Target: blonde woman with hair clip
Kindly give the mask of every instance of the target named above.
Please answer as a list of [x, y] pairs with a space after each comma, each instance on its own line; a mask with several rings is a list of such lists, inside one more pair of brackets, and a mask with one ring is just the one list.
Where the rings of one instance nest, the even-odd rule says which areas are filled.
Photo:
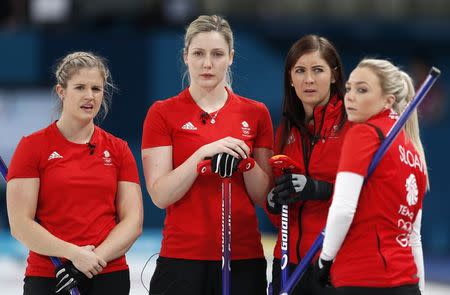
[[425, 286], [423, 258], [420, 234], [423, 198], [428, 186], [427, 166], [419, 133], [417, 112], [413, 113], [368, 180], [364, 182], [371, 159], [397, 118], [414, 95], [413, 83], [409, 76], [388, 61], [376, 59], [363, 59], [352, 72], [346, 84], [345, 104], [349, 121], [356, 123], [347, 133], [343, 146], [332, 203], [328, 215], [324, 243], [320, 257], [314, 268], [314, 276], [324, 286], [330, 283], [336, 290], [338, 294], [416, 295], [423, 294]]
[[[166, 210], [161, 251], [150, 285], [150, 294], [221, 294], [221, 251], [222, 247], [221, 228], [221, 181], [218, 175], [198, 176], [197, 165], [206, 158], [212, 158], [212, 162], [220, 165], [221, 169], [211, 169], [221, 175], [232, 175], [232, 191], [231, 294], [266, 294], [266, 266], [254, 204], [263, 206], [270, 184], [268, 159], [272, 156], [273, 132], [269, 113], [264, 104], [241, 96], [232, 91], [229, 70], [234, 58], [233, 34], [227, 21], [223, 17], [202, 15], [192, 22], [186, 29], [183, 58], [188, 70], [190, 85], [176, 96], [154, 103], [150, 108], [144, 123], [142, 146], [142, 157], [147, 189], [155, 205]], [[256, 163], [254, 168], [246, 172], [236, 172], [237, 163], [248, 157], [254, 158]], [[234, 161], [235, 165], [228, 170], [225, 164]]]
[[[74, 52], [64, 57], [57, 66], [55, 91], [59, 99], [61, 113], [59, 119], [46, 128], [22, 138], [12, 158], [8, 175], [7, 194], [7, 206], [12, 235], [30, 249], [24, 282], [24, 295], [69, 294], [70, 288], [77, 287], [81, 294], [129, 294], [130, 282], [128, 266], [124, 255], [141, 233], [143, 218], [142, 199], [136, 163], [126, 142], [110, 134], [94, 124], [94, 119], [99, 116], [106, 116], [110, 101], [111, 77], [105, 61], [100, 57], [88, 52]], [[62, 265], [55, 269], [49, 256], [62, 258]]]

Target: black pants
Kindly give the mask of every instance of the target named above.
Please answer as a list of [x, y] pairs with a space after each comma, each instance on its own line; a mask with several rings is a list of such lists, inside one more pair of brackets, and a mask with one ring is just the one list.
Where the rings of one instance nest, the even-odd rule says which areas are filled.
[[[338, 288], [328, 287], [321, 287], [312, 277], [312, 265], [306, 271], [296, 286], [290, 294], [295, 295], [369, 295], [421, 295], [418, 285], [407, 285], [398, 287], [386, 288], [362, 287], [342, 287]], [[280, 290], [281, 275], [280, 264], [280, 260], [275, 258], [274, 258], [273, 262], [272, 279], [272, 286], [273, 294], [279, 294]], [[289, 264], [289, 270], [291, 274], [295, 270], [296, 264]]]
[[336, 289], [336, 295], [358, 295], [362, 294], [363, 295], [421, 295], [420, 291], [417, 284], [415, 285], [406, 285], [397, 287], [387, 288], [360, 287], [341, 287]]
[[[321, 287], [312, 277], [312, 265], [306, 271], [298, 283], [294, 288], [290, 294], [295, 295], [332, 295], [336, 294], [334, 288], [330, 287]], [[273, 265], [272, 274], [272, 290], [274, 295], [280, 293], [281, 277], [280, 260], [275, 258], [274, 257], [272, 267]], [[292, 274], [297, 266], [297, 264], [289, 264], [289, 276]]]
[[[188, 260], [162, 257], [158, 257], [156, 268], [150, 283], [150, 295], [177, 295], [181, 294], [186, 295], [218, 295], [222, 294], [221, 279], [221, 261]], [[266, 262], [264, 258], [259, 259], [237, 260], [231, 261], [231, 294], [236, 295], [244, 294], [249, 295], [265, 295], [267, 282], [266, 277]]]
[[[129, 270], [125, 270], [123, 271], [118, 271], [94, 276], [94, 278], [86, 280], [80, 284], [79, 289], [81, 295], [104, 295], [108, 294], [121, 295], [128, 295], [130, 290], [130, 279]], [[31, 276], [27, 276], [24, 280], [24, 295], [44, 295], [55, 294], [56, 279], [54, 278]], [[69, 295], [69, 291], [67, 293], [61, 295]]]

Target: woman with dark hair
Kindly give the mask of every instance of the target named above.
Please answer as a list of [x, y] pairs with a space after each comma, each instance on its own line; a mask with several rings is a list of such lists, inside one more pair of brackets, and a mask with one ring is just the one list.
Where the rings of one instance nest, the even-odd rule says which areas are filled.
[[[307, 252], [320, 232], [324, 228], [332, 194], [343, 137], [348, 127], [343, 100], [345, 90], [342, 64], [336, 49], [326, 38], [315, 35], [306, 35], [297, 41], [290, 49], [286, 58], [284, 76], [283, 116], [276, 135], [276, 154], [285, 154], [298, 163], [299, 174], [286, 173], [275, 179], [275, 186], [268, 195], [266, 208], [270, 219], [279, 230], [278, 239], [274, 250], [273, 273], [273, 293], [278, 294], [280, 290], [281, 229], [280, 224], [281, 205], [289, 205], [289, 267], [292, 272]], [[326, 290], [312, 284], [310, 267], [292, 294], [324, 294]]]

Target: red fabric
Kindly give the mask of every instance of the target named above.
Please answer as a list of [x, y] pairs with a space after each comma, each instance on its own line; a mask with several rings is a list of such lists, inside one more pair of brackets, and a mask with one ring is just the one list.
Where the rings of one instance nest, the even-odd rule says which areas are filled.
[[[334, 96], [326, 106], [319, 106], [314, 109], [314, 125], [309, 126], [310, 132], [317, 135], [319, 138], [318, 142], [313, 146], [308, 169], [309, 177], [318, 180], [334, 183], [336, 177], [339, 158], [344, 136], [349, 127], [350, 123], [346, 122], [342, 128], [337, 132], [338, 126], [342, 117], [342, 102]], [[289, 259], [290, 263], [298, 264], [297, 250], [301, 258], [303, 258], [317, 237], [325, 226], [328, 213], [328, 209], [331, 204], [331, 201], [307, 201], [295, 203], [289, 206]], [[288, 156], [301, 165], [303, 174], [306, 174], [305, 163], [303, 153], [302, 140], [307, 140], [308, 147], [310, 145], [308, 137], [303, 135], [297, 128], [293, 128], [283, 153]], [[274, 257], [281, 259], [281, 231], [279, 231], [276, 245], [274, 251]], [[276, 227], [280, 229], [281, 215], [271, 214], [266, 210], [269, 218]], [[279, 140], [280, 129], [277, 130], [277, 140]], [[323, 118], [323, 125], [321, 131], [319, 129]]]
[[[91, 244], [97, 246], [102, 243], [116, 224], [116, 213], [115, 200], [118, 181], [127, 181], [139, 183], [136, 163], [126, 142], [113, 136], [96, 126], [91, 141], [95, 146], [94, 154], [90, 154], [89, 147], [85, 144], [77, 144], [67, 141], [57, 127], [55, 122], [48, 127], [28, 136], [22, 138], [13, 156], [9, 169], [8, 180], [19, 178], [40, 178], [40, 186], [36, 215], [37, 221], [52, 234], [61, 239], [80, 246]], [[26, 276], [35, 276], [54, 277], [54, 267], [49, 258], [30, 251], [26, 272]], [[103, 273], [127, 269], [125, 257], [123, 256], [113, 261], [109, 262]]]
[[[406, 139], [402, 130], [362, 189], [353, 222], [332, 267], [332, 282], [335, 287], [348, 286], [392, 287], [408, 284], [414, 284], [418, 282], [417, 271], [409, 241], [410, 230], [420, 208], [426, 188], [426, 179], [424, 167], [411, 142]], [[352, 172], [366, 176], [370, 162], [381, 143], [375, 128], [366, 124], [356, 124], [347, 134], [343, 147], [339, 171]], [[371, 118], [368, 122], [380, 128], [385, 136], [395, 122], [395, 117], [387, 110]]]
[[[263, 104], [237, 95], [228, 90], [228, 99], [215, 118], [216, 123], [212, 125], [209, 118], [204, 124], [201, 119], [202, 111], [192, 98], [187, 88], [177, 96], [161, 101], [155, 102], [149, 110], [144, 125], [142, 149], [163, 146], [173, 146], [173, 169], [185, 162], [199, 147], [228, 136], [244, 140], [251, 149], [258, 148], [273, 149], [273, 130], [268, 110]], [[167, 208], [164, 225], [162, 245], [160, 255], [166, 257], [205, 260], [221, 260], [221, 182], [217, 176], [199, 176], [184, 197]], [[254, 206], [246, 191], [242, 174], [234, 174], [232, 180], [232, 259], [264, 258], [260, 235]]]

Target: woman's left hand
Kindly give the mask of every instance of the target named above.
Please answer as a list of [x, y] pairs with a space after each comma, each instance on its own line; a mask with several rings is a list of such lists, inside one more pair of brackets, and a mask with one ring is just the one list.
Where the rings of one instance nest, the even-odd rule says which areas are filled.
[[330, 272], [333, 261], [324, 260], [320, 258], [319, 258], [314, 265], [313, 270], [313, 277], [316, 282], [318, 282], [321, 287], [324, 287], [331, 286], [330, 277]]

